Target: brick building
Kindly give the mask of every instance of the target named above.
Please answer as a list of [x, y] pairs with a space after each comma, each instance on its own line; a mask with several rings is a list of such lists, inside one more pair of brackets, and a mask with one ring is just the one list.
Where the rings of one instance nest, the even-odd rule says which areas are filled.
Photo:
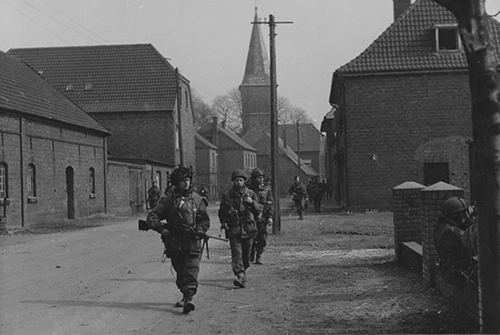
[[219, 189], [216, 193], [220, 195], [232, 186], [231, 175], [234, 170], [239, 169], [245, 169], [249, 172], [257, 166], [257, 150], [245, 141], [235, 133], [228, 129], [226, 129], [224, 124], [219, 124], [215, 116], [211, 124], [199, 130], [198, 133], [208, 141], [218, 148], [217, 162], [218, 180]]
[[46, 82], [41, 73], [36, 73], [17, 58], [0, 52], [0, 222], [6, 223], [8, 227], [18, 227], [31, 224], [59, 221], [106, 213], [106, 149], [109, 132], [63, 95]]
[[199, 191], [203, 184], [207, 191], [207, 196], [209, 200], [217, 200], [219, 196], [218, 187], [218, 163], [217, 165], [218, 148], [207, 140], [202, 136], [197, 133], [195, 134], [196, 152], [196, 164], [197, 168], [196, 185]]
[[[334, 72], [329, 102], [335, 107], [325, 117], [322, 127], [327, 132], [328, 174], [333, 182], [333, 189], [335, 198], [352, 208], [389, 208], [391, 203], [391, 189], [407, 180], [412, 180], [427, 186], [439, 181], [451, 183], [465, 190], [468, 197], [470, 191], [469, 160], [469, 144], [472, 136], [471, 123], [471, 108], [467, 64], [458, 33], [456, 21], [450, 12], [430, 0], [418, 0], [411, 4], [409, 0], [395, 1], [395, 21], [366, 49], [357, 57]], [[500, 45], [500, 23], [491, 17], [489, 23], [495, 45]]]
[[[190, 82], [175, 69], [150, 43], [137, 45], [116, 45], [14, 49], [8, 52], [24, 61], [37, 71], [41, 72], [46, 80], [111, 132], [108, 147], [110, 162], [116, 162], [110, 169], [115, 170], [114, 177], [123, 176], [127, 178], [121, 182], [114, 180], [111, 185], [121, 196], [111, 201], [119, 212], [129, 205], [132, 210], [140, 210], [144, 207], [145, 193], [155, 179], [163, 192], [167, 185], [170, 172], [180, 163], [195, 170], [195, 146], [190, 86]], [[122, 169], [126, 169], [127, 163], [130, 171], [115, 171]], [[128, 195], [128, 199], [122, 195]]]

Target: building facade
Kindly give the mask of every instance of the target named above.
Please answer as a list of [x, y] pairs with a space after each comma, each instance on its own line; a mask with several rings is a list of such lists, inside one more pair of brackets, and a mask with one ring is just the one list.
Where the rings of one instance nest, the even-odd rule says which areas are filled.
[[0, 215], [2, 223], [13, 228], [31, 224], [54, 222], [105, 214], [107, 210], [106, 195], [106, 166], [107, 138], [109, 132], [63, 95], [47, 83], [43, 78], [15, 57], [0, 53], [0, 89], [2, 97], [0, 104]]

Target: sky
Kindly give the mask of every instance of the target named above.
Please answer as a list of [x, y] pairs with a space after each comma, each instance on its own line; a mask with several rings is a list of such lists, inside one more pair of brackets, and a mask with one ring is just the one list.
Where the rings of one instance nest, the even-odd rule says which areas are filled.
[[[241, 84], [243, 77], [253, 20], [256, 5], [260, 19], [268, 18], [271, 13], [277, 21], [290, 21], [294, 23], [278, 25], [276, 29], [276, 54], [278, 95], [287, 97], [293, 105], [303, 108], [317, 127], [330, 108], [328, 101], [332, 75], [335, 70], [357, 56], [393, 22], [392, 0], [47, 0], [0, 0], [0, 50], [5, 52], [12, 48], [95, 45], [134, 44], [150, 43], [190, 80], [191, 88], [197, 91], [209, 105], [217, 95], [222, 95]], [[500, 0], [486, 0], [488, 14], [493, 14], [500, 11]], [[269, 32], [267, 25], [260, 25], [268, 48]]]

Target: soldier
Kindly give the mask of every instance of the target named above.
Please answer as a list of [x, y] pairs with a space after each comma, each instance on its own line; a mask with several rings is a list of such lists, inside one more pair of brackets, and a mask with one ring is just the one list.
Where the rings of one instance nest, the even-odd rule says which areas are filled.
[[446, 281], [453, 284], [460, 284], [464, 278], [464, 274], [475, 280], [474, 270], [472, 266], [472, 257], [477, 254], [477, 230], [472, 228], [476, 227], [471, 216], [472, 212], [471, 208], [461, 197], [451, 197], [443, 202], [442, 209], [442, 214], [437, 223], [434, 235], [435, 246], [439, 257], [439, 266]]
[[297, 210], [297, 212], [299, 216], [299, 220], [303, 220], [303, 213], [305, 205], [305, 202], [307, 199], [306, 187], [304, 185], [300, 180], [299, 176], [295, 176], [294, 178], [294, 182], [290, 188], [289, 190], [289, 194], [291, 194]]
[[247, 175], [244, 170], [238, 169], [233, 172], [231, 177], [233, 185], [226, 193], [222, 194], [218, 215], [221, 223], [221, 227], [226, 231], [226, 236], [230, 242], [232, 262], [232, 269], [236, 278], [233, 282], [236, 287], [244, 288], [246, 284], [245, 270], [250, 266], [250, 252], [253, 241], [257, 233], [256, 218], [261, 215], [262, 207], [259, 203], [256, 194], [245, 186]]
[[[172, 265], [177, 275], [176, 284], [183, 295], [182, 300], [176, 303], [175, 307], [182, 307], [185, 315], [195, 309], [192, 300], [197, 291], [198, 285], [197, 279], [199, 271], [202, 249], [202, 239], [194, 233], [206, 233], [210, 225], [209, 217], [206, 211], [208, 205], [206, 199], [194, 192], [191, 184], [192, 174], [189, 168], [179, 167], [172, 172], [170, 177], [173, 187], [171, 192], [161, 199], [156, 207], [148, 213], [146, 221], [155, 231], [159, 232], [164, 243], [166, 256], [171, 259]], [[160, 220], [166, 220], [166, 225], [161, 225]]]
[[267, 243], [267, 226], [272, 225], [273, 221], [274, 206], [271, 188], [264, 183], [265, 174], [261, 169], [256, 168], [251, 172], [250, 184], [249, 188], [257, 194], [259, 203], [263, 206], [262, 215], [257, 218], [257, 228], [258, 230], [257, 235], [253, 242], [250, 257], [250, 262], [255, 260], [255, 264], [262, 264], [261, 259], [262, 254]]
[[152, 185], [148, 190], [148, 200], [149, 208], [152, 209], [155, 207], [159, 200], [161, 196], [161, 194], [160, 190], [157, 185], [157, 181], [153, 181]]

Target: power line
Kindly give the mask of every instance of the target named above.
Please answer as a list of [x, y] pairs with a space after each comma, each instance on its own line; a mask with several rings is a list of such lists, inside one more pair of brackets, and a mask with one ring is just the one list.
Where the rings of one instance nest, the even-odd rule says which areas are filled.
[[49, 3], [44, 0], [42, 0], [43, 3], [57, 12], [63, 16], [68, 20], [75, 24], [84, 30], [91, 34], [100, 39], [106, 43], [110, 44], [111, 42], [108, 41], [102, 37], [98, 34], [87, 28], [75, 20], [73, 19], [68, 15], [56, 7], [53, 6]]
[[53, 36], [67, 44], [72, 45], [74, 45], [72, 43], [61, 37], [47, 28], [43, 25], [38, 22], [30, 16], [26, 14], [17, 8], [15, 7], [7, 1], [4, 2], [10, 7], [16, 11], [20, 14], [24, 16], [37, 25], [48, 32]]
[[81, 32], [63, 22], [57, 18], [53, 17], [52, 15], [48, 14], [35, 6], [31, 4], [25, 0], [22, 0], [25, 4], [34, 9], [40, 13], [51, 19], [55, 22], [69, 29], [86, 38], [90, 38], [91, 40], [95, 40], [95, 38], [87, 34], [88, 35], [85, 35]]

